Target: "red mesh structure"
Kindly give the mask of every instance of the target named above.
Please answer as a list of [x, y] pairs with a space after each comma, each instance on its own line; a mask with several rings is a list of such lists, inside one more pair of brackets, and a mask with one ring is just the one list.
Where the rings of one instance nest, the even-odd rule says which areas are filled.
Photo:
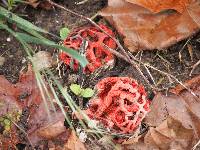
[[97, 96], [89, 101], [89, 107], [86, 111], [89, 117], [93, 119], [98, 120], [104, 124], [105, 126], [115, 130], [118, 132], [123, 133], [132, 133], [136, 129], [150, 109], [149, 108], [149, 101], [146, 97], [147, 95], [143, 86], [139, 85], [138, 84], [134, 79], [127, 77], [109, 77], [100, 81], [96, 86], [97, 92]]
[[[110, 61], [114, 61], [114, 57], [112, 53], [103, 46], [103, 43], [114, 50], [117, 47], [115, 42], [107, 35], [95, 27], [91, 26], [86, 26], [88, 27], [84, 27], [76, 29], [70, 33], [68, 37], [64, 40], [64, 46], [79, 51], [85, 39], [88, 43], [87, 47], [86, 45], [85, 55], [88, 60], [89, 63], [85, 69], [85, 72], [93, 72], [98, 68], [105, 64], [105, 63], [109, 63]], [[64, 52], [60, 52], [60, 58], [66, 65], [70, 66], [70, 64], [73, 64], [73, 69], [76, 70], [78, 69], [78, 61], [72, 59], [69, 55]], [[114, 34], [111, 29], [110, 29], [106, 26], [102, 24], [98, 25], [105, 31], [111, 35], [112, 36], [114, 36]]]

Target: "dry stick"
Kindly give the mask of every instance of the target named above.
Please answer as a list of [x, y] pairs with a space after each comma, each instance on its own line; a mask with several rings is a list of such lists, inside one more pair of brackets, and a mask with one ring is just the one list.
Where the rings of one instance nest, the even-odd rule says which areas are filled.
[[[142, 72], [140, 68], [139, 70], [138, 64], [139, 65], [137, 62], [130, 59], [128, 59], [125, 57], [123, 56], [125, 55], [123, 55], [117, 51], [109, 47], [103, 43], [103, 46], [108, 49], [108, 50], [119, 58], [120, 58], [126, 61], [132, 65], [136, 68], [139, 73], [140, 71], [140, 74], [144, 77], [142, 78], [146, 78]], [[153, 86], [148, 82], [148, 83], [152, 89], [159, 90], [161, 90]], [[137, 68], [138, 66], [138, 70]]]
[[200, 97], [196, 95], [191, 89], [186, 86], [174, 76], [173, 75], [158, 69], [148, 64], [146, 64], [142, 62], [141, 63], [141, 64], [152, 69], [157, 71], [160, 72], [160, 73], [172, 78], [173, 79], [179, 84], [189, 91], [194, 97], [198, 98]]
[[11, 120], [10, 120], [15, 126], [25, 134], [28, 141], [32, 149], [34, 149], [34, 147], [30, 139], [29, 138], [28, 133], [26, 133], [26, 131], [21, 128], [18, 124]]
[[197, 60], [197, 64], [196, 62], [192, 67], [192, 69], [189, 75], [190, 76], [192, 76], [192, 74], [197, 67], [199, 64], [200, 66], [200, 59], [198, 62]]
[[[162, 74], [166, 75], [166, 76], [171, 78], [175, 80], [175, 81], [181, 85], [186, 89], [194, 96], [197, 98], [199, 98], [191, 89], [186, 86], [174, 76], [168, 73], [158, 69], [148, 64], [143, 63], [145, 62], [140, 61], [140, 63], [144, 66], [152, 69], [161, 73]], [[139, 60], [132, 55], [131, 54], [132, 59], [130, 59], [130, 61], [123, 56], [123, 55], [116, 51], [110, 48], [106, 45], [104, 43], [104, 46], [114, 54], [118, 56], [120, 58], [132, 64], [136, 62], [139, 62]], [[134, 60], [134, 61], [132, 60], [133, 58]]]
[[[125, 56], [128, 61], [129, 62], [133, 62], [131, 63], [141, 75], [148, 84], [152, 87], [152, 86], [149, 81], [144, 75], [139, 67], [139, 66], [136, 62], [132, 61], [131, 60], [129, 56], [126, 52], [126, 51], [123, 47], [118, 40], [109, 34], [104, 30], [97, 24], [92, 20], [89, 18], [75, 12], [60, 5], [51, 1], [52, 0], [47, 0], [50, 4], [54, 6], [64, 10], [70, 13], [83, 19], [87, 21], [99, 29], [104, 33], [109, 36], [112, 40], [114, 40], [120, 49], [121, 49]], [[119, 53], [115, 50], [111, 50], [116, 52], [113, 53], [117, 56], [121, 53]], [[124, 57], [123, 54], [122, 56]]]

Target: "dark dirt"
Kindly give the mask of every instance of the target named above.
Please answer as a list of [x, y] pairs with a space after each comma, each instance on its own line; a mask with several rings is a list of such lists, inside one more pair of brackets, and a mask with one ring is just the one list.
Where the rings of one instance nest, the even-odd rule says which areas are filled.
[[[188, 76], [193, 66], [200, 58], [200, 33], [198, 33], [191, 38], [182, 41], [164, 50], [146, 51], [132, 54], [139, 58], [143, 61], [150, 64], [155, 67], [159, 69], [175, 76], [182, 82], [193, 77]], [[43, 28], [52, 33], [59, 35], [59, 29], [65, 26], [71, 29], [76, 27], [84, 25], [88, 23], [83, 20], [64, 11], [56, 8], [52, 10], [35, 9], [28, 6], [21, 6], [15, 10], [19, 15], [26, 15], [25, 18], [32, 22], [36, 25]], [[0, 75], [4, 75], [10, 82], [15, 83], [18, 81], [19, 71], [26, 66], [26, 55], [23, 49], [17, 41], [12, 36], [8, 34], [4, 31], [0, 31], [0, 56], [5, 58], [5, 62], [0, 68]], [[138, 80], [139, 82], [144, 84], [147, 89], [150, 89], [135, 69], [130, 65], [122, 60], [117, 58], [114, 68], [104, 71], [99, 74], [99, 77], [91, 80], [86, 80], [84, 84], [85, 87], [92, 87], [102, 78], [113, 76], [129, 76], [134, 78]], [[79, 1], [64, 0], [58, 3], [68, 8], [86, 16], [91, 17], [95, 15], [97, 11], [106, 6], [107, 0], [89, 0], [85, 4], [81, 5], [77, 5], [74, 3]], [[156, 71], [151, 69], [150, 71], [158, 87], [165, 90], [173, 86], [178, 83], [171, 83], [166, 76], [162, 75]], [[69, 77], [72, 73], [72, 71], [65, 71], [65, 75], [63, 77], [62, 82], [65, 86], [70, 84], [65, 82], [67, 82]], [[187, 41], [192, 46], [193, 52], [193, 60], [191, 60], [187, 46], [183, 47]], [[193, 76], [194, 76], [200, 73], [200, 65], [194, 70]], [[36, 51], [43, 50], [52, 50], [48, 48], [40, 47], [39, 46], [35, 49]], [[142, 69], [145, 75], [149, 78], [146, 70], [143, 67]], [[180, 61], [179, 53], [181, 50], [182, 61]], [[11, 42], [7, 41], [7, 38], [11, 38]]]

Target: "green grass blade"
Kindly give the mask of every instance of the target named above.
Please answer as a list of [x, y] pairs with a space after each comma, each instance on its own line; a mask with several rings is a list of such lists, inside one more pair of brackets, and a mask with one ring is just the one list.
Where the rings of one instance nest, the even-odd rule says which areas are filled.
[[78, 52], [72, 49], [68, 48], [65, 47], [57, 44], [52, 41], [43, 39], [41, 39], [31, 36], [27, 34], [17, 32], [16, 35], [18, 37], [24, 41], [28, 43], [31, 43], [45, 45], [50, 46], [64, 51], [70, 55], [70, 56], [79, 61], [82, 67], [85, 67], [88, 63], [87, 59], [79, 54]]
[[48, 32], [36, 26], [30, 22], [18, 16], [13, 13], [12, 13], [6, 9], [0, 6], [0, 15], [4, 16], [6, 18], [11, 21], [13, 21], [18, 24], [23, 26], [26, 25], [26, 27], [32, 30], [35, 30], [39, 32], [48, 33]]

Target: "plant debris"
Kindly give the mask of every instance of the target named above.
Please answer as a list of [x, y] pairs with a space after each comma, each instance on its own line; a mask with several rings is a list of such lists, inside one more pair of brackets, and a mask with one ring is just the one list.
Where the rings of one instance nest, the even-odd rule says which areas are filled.
[[76, 132], [72, 131], [70, 136], [67, 142], [64, 147], [64, 149], [69, 150], [86, 150], [86, 147], [84, 145], [79, 139], [76, 135]]
[[[195, 1], [190, 3], [187, 7], [181, 14], [175, 11], [168, 11], [157, 13], [156, 14], [151, 12], [145, 8], [131, 3], [126, 2], [123, 0], [109, 0], [107, 8], [103, 9], [100, 13], [100, 15], [104, 16], [109, 22], [115, 26], [118, 31], [124, 38], [124, 43], [130, 51], [135, 52], [133, 51], [150, 50], [156, 49], [160, 50], [178, 42], [179, 41], [184, 39], [199, 31], [200, 20], [198, 19], [200, 16], [200, 8], [199, 1]], [[165, 3], [162, 2], [164, 6]], [[176, 5], [173, 3], [175, 7]], [[155, 1], [158, 2], [160, 1]]]
[[34, 68], [36, 71], [40, 71], [44, 69], [52, 67], [53, 63], [53, 60], [50, 53], [45, 51], [40, 51], [34, 55], [32, 59], [33, 65], [34, 63]]
[[155, 13], [158, 13], [164, 10], [173, 9], [179, 12], [180, 13], [181, 13], [185, 10], [187, 6], [192, 0], [169, 0], [165, 1], [159, 0], [125, 0], [128, 2], [139, 5], [146, 8]]

